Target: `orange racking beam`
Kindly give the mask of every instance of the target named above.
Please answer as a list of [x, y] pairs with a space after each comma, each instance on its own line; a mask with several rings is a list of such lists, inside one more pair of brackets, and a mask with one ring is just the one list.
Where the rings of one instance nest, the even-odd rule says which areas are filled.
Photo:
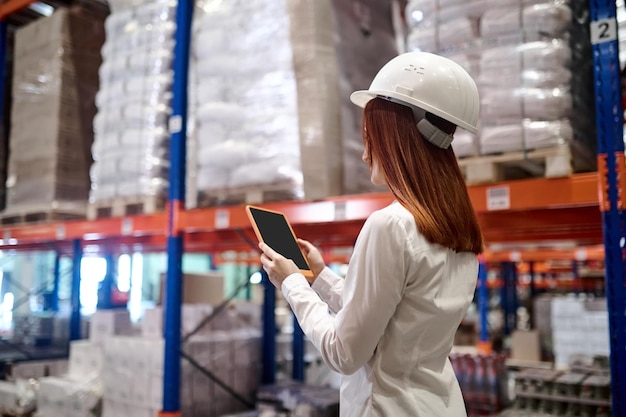
[[38, 0], [6, 0], [0, 4], [0, 20], [4, 19], [10, 15], [22, 9], [27, 7], [31, 4], [36, 2]]
[[570, 177], [548, 179], [544, 178], [512, 181], [507, 183], [468, 187], [468, 191], [474, 207], [477, 213], [487, 212], [496, 210], [489, 210], [488, 203], [489, 191], [495, 188], [507, 189], [510, 197], [510, 205], [507, 209], [512, 211], [547, 208], [590, 206], [598, 207], [599, 203], [597, 173], [576, 174]]

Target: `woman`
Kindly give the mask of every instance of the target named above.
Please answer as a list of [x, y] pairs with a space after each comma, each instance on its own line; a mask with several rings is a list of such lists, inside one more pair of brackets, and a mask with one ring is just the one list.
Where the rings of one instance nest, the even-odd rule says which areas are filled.
[[316, 277], [309, 284], [293, 262], [261, 243], [261, 261], [271, 280], [282, 292], [294, 311], [305, 334], [319, 350], [329, 367], [342, 374], [340, 416], [447, 416], [467, 416], [462, 395], [448, 357], [455, 333], [473, 297], [478, 269], [477, 256], [483, 249], [482, 235], [450, 142], [457, 126], [476, 133], [479, 99], [475, 83], [461, 67], [449, 59], [426, 53], [407, 53], [394, 58], [379, 71], [369, 90], [352, 93], [351, 100], [365, 109], [363, 119], [364, 159], [371, 167], [371, 182], [387, 186], [396, 199], [393, 204], [372, 214], [365, 223], [356, 242], [345, 281], [325, 267], [319, 251], [307, 241], [300, 242]]

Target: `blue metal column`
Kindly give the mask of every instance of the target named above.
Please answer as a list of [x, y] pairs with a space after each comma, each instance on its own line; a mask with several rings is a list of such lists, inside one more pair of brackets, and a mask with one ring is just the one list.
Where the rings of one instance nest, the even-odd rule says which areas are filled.
[[59, 252], [55, 252], [55, 257], [53, 271], [53, 287], [51, 297], [51, 303], [50, 307], [51, 311], [58, 312], [59, 310], [59, 296], [60, 274], [60, 264], [61, 256]]
[[489, 301], [489, 294], [487, 286], [487, 276], [488, 268], [486, 262], [482, 261], [479, 263], [478, 280], [477, 302], [478, 304], [480, 333], [479, 334], [479, 346], [484, 350], [490, 350], [490, 344], [488, 326], [488, 320], [487, 318], [489, 309], [488, 305]]
[[292, 312], [293, 322], [293, 328], [292, 355], [292, 378], [296, 381], [305, 381], [305, 367], [304, 358], [305, 354], [304, 335], [303, 331], [296, 317]]
[[81, 240], [77, 239], [73, 241], [73, 260], [72, 271], [71, 294], [71, 306], [70, 329], [70, 340], [77, 340], [81, 339], [81, 305], [80, 298], [81, 276], [82, 246]]
[[261, 268], [262, 282], [264, 286], [264, 296], [262, 316], [263, 323], [262, 342], [262, 375], [261, 382], [264, 384], [272, 384], [275, 382], [276, 362], [276, 330], [275, 307], [275, 299], [276, 295], [274, 286], [271, 282], [265, 270]]
[[598, 169], [600, 204], [602, 212], [606, 267], [606, 287], [610, 337], [610, 351], [613, 416], [626, 416], [626, 264], [624, 256], [624, 239], [626, 235], [626, 216], [624, 210], [624, 202], [626, 198], [624, 156], [622, 95], [618, 50], [616, 11], [616, 0], [590, 0], [591, 39], [593, 46], [595, 97], [596, 95], [596, 116], [598, 147]]
[[517, 307], [517, 273], [515, 264], [511, 262], [503, 262], [501, 265], [501, 278], [503, 282], [503, 286], [501, 290], [501, 304], [504, 316], [504, 335], [510, 335], [512, 331], [516, 329]]
[[181, 340], [182, 270], [183, 235], [178, 226], [178, 215], [185, 205], [186, 152], [188, 81], [191, 29], [194, 0], [179, 0], [177, 4], [174, 61], [173, 67], [174, 71], [172, 110], [169, 129], [171, 134], [170, 153], [169, 194], [167, 240], [167, 270], [165, 292], [164, 336], [165, 340], [163, 398], [162, 416], [180, 416]]
[[100, 284], [98, 302], [97, 309], [109, 309], [113, 308], [112, 293], [114, 285], [114, 279], [116, 268], [115, 262], [115, 258], [113, 254], [109, 252], [107, 252], [104, 257], [106, 264], [106, 273], [104, 278]]

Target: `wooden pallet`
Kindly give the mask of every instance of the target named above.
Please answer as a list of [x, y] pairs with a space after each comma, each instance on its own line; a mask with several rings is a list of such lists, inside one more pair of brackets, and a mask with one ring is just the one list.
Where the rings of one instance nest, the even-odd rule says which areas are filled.
[[4, 212], [0, 214], [0, 224], [6, 226], [31, 223], [42, 223], [60, 221], [76, 220], [85, 218], [85, 211], [80, 209], [74, 210], [61, 209], [43, 208], [26, 208], [18, 212], [13, 209]]
[[197, 207], [205, 207], [229, 205], [244, 204], [257, 204], [271, 202], [293, 200], [297, 198], [294, 192], [294, 183], [281, 183], [283, 184], [263, 185], [252, 187], [233, 188], [221, 190], [214, 190], [207, 192], [198, 192]]
[[142, 196], [140, 197], [131, 197], [117, 198], [108, 200], [104, 200], [89, 204], [87, 208], [87, 219], [92, 220], [103, 218], [118, 217], [143, 214], [152, 214], [164, 211], [168, 200], [162, 196]]
[[580, 172], [593, 170], [592, 162], [576, 157], [577, 149], [569, 146], [554, 147], [524, 151], [464, 158], [459, 159], [458, 162], [468, 185], [473, 185], [498, 182], [505, 180], [512, 180], [532, 177], [555, 178], [571, 176], [575, 172]]

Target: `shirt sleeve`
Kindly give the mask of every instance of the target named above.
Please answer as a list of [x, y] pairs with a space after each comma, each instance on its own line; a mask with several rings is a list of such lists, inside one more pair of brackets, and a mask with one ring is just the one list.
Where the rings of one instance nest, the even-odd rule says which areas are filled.
[[329, 268], [325, 267], [315, 280], [311, 286], [327, 304], [331, 311], [336, 314], [340, 311], [343, 305], [343, 299], [344, 279], [340, 277]]
[[406, 274], [407, 232], [400, 223], [384, 213], [375, 212], [367, 220], [356, 243], [345, 281], [343, 295], [343, 306], [335, 317], [329, 316], [327, 304], [323, 302], [309, 285], [304, 277], [295, 273], [283, 282], [282, 291], [293, 310], [304, 332], [320, 352], [327, 365], [335, 371], [347, 375], [354, 373], [370, 359], [401, 299], [405, 288]]

